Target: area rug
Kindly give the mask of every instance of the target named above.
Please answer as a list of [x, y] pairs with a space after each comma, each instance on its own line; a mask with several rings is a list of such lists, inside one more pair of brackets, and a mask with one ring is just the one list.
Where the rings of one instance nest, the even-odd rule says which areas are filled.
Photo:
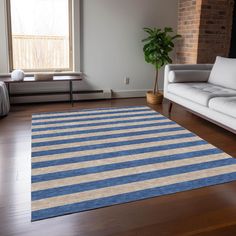
[[32, 118], [32, 221], [73, 213], [160, 196], [228, 182], [236, 180], [236, 159], [233, 158], [167, 118], [145, 106], [138, 107], [108, 108], [55, 113], [34, 114]]

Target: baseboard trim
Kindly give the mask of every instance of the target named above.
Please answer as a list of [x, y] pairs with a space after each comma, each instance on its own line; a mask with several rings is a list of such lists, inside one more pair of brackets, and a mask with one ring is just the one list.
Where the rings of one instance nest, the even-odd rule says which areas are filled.
[[107, 99], [111, 99], [112, 97], [112, 91], [109, 89], [104, 89], [106, 90], [102, 90], [102, 92], [96, 92], [90, 91], [83, 93], [74, 94], [73, 96], [75, 101], [88, 100], [92, 100]]
[[[146, 92], [150, 90], [115, 90], [105, 89], [101, 91], [103, 92], [89, 91], [82, 91], [77, 94], [77, 93], [73, 94], [73, 97], [74, 101], [93, 100], [106, 99], [127, 98], [142, 98], [146, 96]], [[53, 102], [62, 102], [69, 101], [70, 97], [69, 94], [57, 94], [51, 95], [48, 94], [46, 95], [23, 96], [11, 97], [11, 103], [13, 104], [32, 103]]]
[[148, 90], [112, 90], [112, 98], [132, 98], [145, 97]]
[[[41, 95], [23, 96], [11, 97], [11, 104], [16, 104], [31, 103], [35, 103], [54, 102], [65, 102], [70, 101], [70, 96], [68, 91], [68, 94], [53, 94], [49, 95], [47, 92], [47, 95]], [[91, 100], [108, 99], [110, 99], [112, 98], [111, 94], [112, 94], [110, 89], [104, 89], [106, 90], [98, 91], [83, 91], [73, 94], [73, 99], [74, 101]]]

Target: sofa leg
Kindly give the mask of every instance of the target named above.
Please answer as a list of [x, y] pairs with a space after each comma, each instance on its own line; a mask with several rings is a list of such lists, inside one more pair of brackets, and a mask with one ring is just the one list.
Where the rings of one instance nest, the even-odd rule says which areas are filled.
[[168, 113], [170, 114], [172, 110], [173, 104], [170, 100], [169, 102], [168, 109]]

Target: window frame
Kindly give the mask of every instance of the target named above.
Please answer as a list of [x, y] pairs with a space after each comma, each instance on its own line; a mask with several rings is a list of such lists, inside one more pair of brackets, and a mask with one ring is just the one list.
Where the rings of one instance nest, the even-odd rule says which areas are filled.
[[[74, 70], [74, 63], [73, 36], [73, 4], [72, 0], [67, 0], [68, 2], [68, 14], [69, 20], [68, 18], [69, 24], [69, 68], [58, 68], [42, 69], [44, 68], [38, 69], [30, 69], [20, 68], [23, 70], [30, 73], [35, 72], [73, 72]], [[11, 73], [15, 68], [14, 67], [13, 58], [13, 54], [12, 35], [12, 31], [11, 12], [11, 0], [6, 0], [7, 22], [7, 30], [8, 46], [9, 54], [8, 58], [9, 64], [9, 69]]]

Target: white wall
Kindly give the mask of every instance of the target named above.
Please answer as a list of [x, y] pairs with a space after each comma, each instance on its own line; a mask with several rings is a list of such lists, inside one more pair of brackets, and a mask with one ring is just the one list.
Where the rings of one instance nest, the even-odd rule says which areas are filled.
[[[79, 5], [79, 0], [75, 0], [75, 10], [80, 11], [81, 15], [80, 20], [75, 19], [75, 29], [81, 29], [80, 41], [76, 32], [75, 33], [78, 42], [74, 42], [77, 47], [81, 43], [81, 50], [80, 57], [75, 55], [76, 67], [86, 74], [86, 81], [82, 83], [81, 89], [105, 89], [109, 88], [122, 93], [126, 96], [125, 91], [134, 91], [130, 94], [142, 95], [148, 89], [152, 88], [155, 74], [153, 66], [145, 63], [143, 56], [141, 40], [146, 36], [142, 29], [144, 27], [162, 27], [169, 26], [176, 29], [177, 25], [177, 8], [178, 0], [81, 0]], [[0, 0], [0, 73], [5, 73], [7, 69], [7, 48], [4, 21], [4, 0]], [[125, 86], [124, 79], [125, 75], [130, 78], [130, 84]], [[163, 73], [161, 73], [161, 88], [163, 83]], [[38, 90], [38, 87], [32, 85], [32, 90]], [[51, 86], [47, 86], [45, 90], [50, 89]], [[31, 89], [28, 85], [27, 92]], [[56, 89], [55, 84], [52, 87]]]
[[[144, 27], [162, 27], [169, 26], [176, 29], [177, 25], [177, 8], [178, 0], [83, 0], [81, 7], [83, 13], [82, 20], [83, 28], [81, 68], [85, 73], [90, 84], [99, 88], [110, 88], [114, 90], [143, 90], [153, 88], [154, 68], [144, 62], [141, 40], [146, 36], [142, 29]], [[130, 85], [125, 85], [124, 80], [125, 75], [130, 77]], [[164, 83], [161, 80], [161, 85]], [[160, 77], [163, 78], [162, 73]]]

